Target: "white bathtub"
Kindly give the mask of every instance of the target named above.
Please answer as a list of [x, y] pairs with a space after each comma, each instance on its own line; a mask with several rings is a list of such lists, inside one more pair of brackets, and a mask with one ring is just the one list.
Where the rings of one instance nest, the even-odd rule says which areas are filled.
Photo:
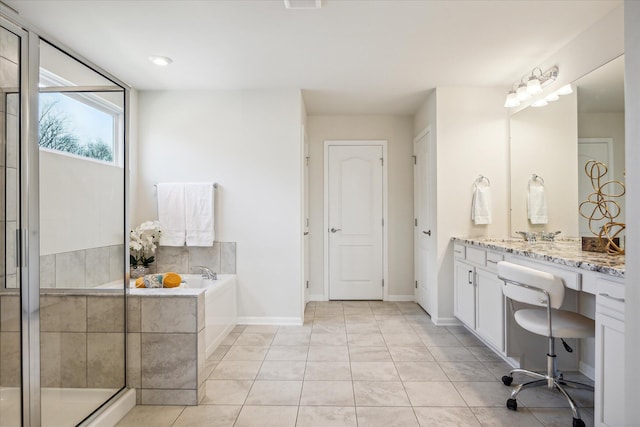
[[205, 294], [205, 332], [206, 354], [207, 358], [212, 354], [221, 342], [236, 325], [237, 321], [236, 275], [226, 274], [217, 274], [217, 280], [204, 279], [198, 274], [181, 274], [184, 283], [176, 288], [135, 288], [135, 279], [130, 280], [130, 295], [147, 297], [167, 295], [196, 295], [204, 290]]

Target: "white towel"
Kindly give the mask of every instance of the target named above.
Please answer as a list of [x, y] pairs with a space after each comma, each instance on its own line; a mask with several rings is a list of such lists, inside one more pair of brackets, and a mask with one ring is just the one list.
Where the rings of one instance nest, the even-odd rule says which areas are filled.
[[476, 182], [474, 185], [474, 190], [472, 204], [471, 218], [476, 225], [491, 224], [492, 220], [491, 207], [491, 193], [489, 185], [483, 182]]
[[183, 246], [185, 242], [185, 209], [184, 184], [180, 183], [157, 183], [158, 217], [162, 231], [159, 243], [162, 246]]
[[540, 182], [536, 180], [529, 180], [527, 206], [528, 218], [532, 224], [545, 224], [548, 222], [547, 205], [545, 189], [544, 185]]
[[185, 211], [186, 233], [186, 242], [187, 246], [213, 246], [215, 238], [214, 227], [214, 188], [213, 183], [185, 183]]

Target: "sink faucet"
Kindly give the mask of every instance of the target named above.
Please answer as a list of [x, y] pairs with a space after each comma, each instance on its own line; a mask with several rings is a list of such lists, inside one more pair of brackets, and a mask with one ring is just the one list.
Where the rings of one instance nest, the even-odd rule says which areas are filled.
[[192, 268], [199, 269], [200, 269], [202, 273], [202, 278], [207, 279], [213, 280], [217, 280], [217, 273], [212, 271], [210, 268], [203, 266], [195, 266]]

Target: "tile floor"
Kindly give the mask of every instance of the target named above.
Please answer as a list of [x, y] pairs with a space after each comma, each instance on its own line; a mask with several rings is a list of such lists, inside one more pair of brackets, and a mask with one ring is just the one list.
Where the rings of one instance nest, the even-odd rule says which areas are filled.
[[[287, 427], [398, 426], [571, 426], [571, 411], [559, 394], [538, 388], [521, 392], [517, 413], [504, 408], [510, 391], [499, 379], [510, 368], [463, 327], [440, 327], [433, 324], [423, 310], [413, 302], [345, 302], [308, 303], [304, 326], [237, 326], [209, 360], [206, 397], [200, 406], [137, 406], [119, 423], [120, 427], [269, 426]], [[593, 393], [574, 390], [573, 395], [582, 409], [582, 418], [588, 426], [593, 424]]]

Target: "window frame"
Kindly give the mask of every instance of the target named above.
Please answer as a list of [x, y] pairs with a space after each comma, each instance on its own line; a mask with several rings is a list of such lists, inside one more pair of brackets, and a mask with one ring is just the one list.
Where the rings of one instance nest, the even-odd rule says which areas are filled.
[[[96, 94], [114, 92], [111, 90], [101, 90], [95, 87], [85, 87], [76, 85], [44, 68], [40, 67], [39, 73], [40, 79], [40, 93], [55, 93], [67, 96], [92, 108], [111, 116], [113, 119], [113, 137], [112, 146], [113, 160], [109, 161], [88, 157], [65, 151], [43, 147], [39, 147], [39, 149], [72, 157], [120, 167], [124, 167], [123, 149], [124, 141], [124, 108], [119, 106]], [[55, 89], [68, 88], [72, 90], [55, 90]]]

